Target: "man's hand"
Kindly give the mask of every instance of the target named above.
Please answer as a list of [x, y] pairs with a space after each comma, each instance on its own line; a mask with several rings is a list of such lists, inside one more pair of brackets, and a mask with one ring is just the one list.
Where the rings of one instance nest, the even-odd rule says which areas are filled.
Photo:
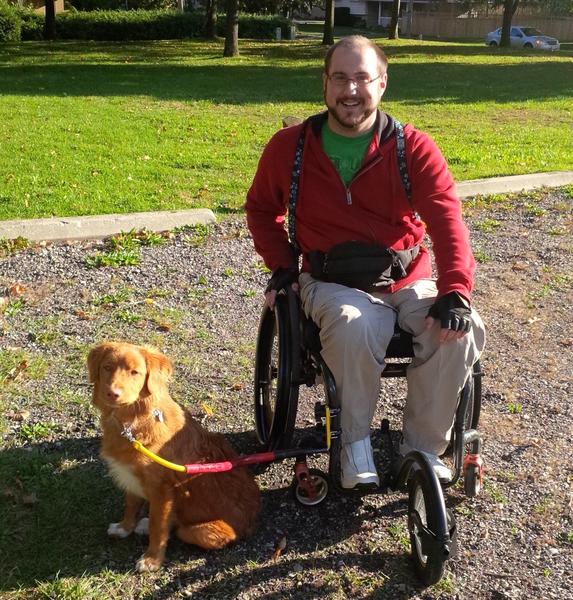
[[275, 304], [277, 292], [284, 287], [291, 284], [294, 291], [298, 293], [299, 288], [297, 280], [298, 280], [298, 270], [296, 269], [279, 268], [271, 276], [265, 289], [265, 304], [272, 310]]
[[456, 292], [451, 292], [437, 299], [430, 309], [426, 318], [426, 329], [431, 328], [435, 320], [439, 320], [441, 324], [441, 328], [439, 336], [440, 343], [443, 343], [462, 338], [471, 329], [471, 309], [468, 301]]

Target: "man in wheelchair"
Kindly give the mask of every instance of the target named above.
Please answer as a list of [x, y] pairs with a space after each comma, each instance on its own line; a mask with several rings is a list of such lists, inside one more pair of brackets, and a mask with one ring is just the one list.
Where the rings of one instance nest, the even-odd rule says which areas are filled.
[[[342, 488], [349, 489], [379, 485], [370, 440], [370, 428], [379, 393], [386, 352], [396, 325], [413, 335], [414, 357], [407, 374], [408, 389], [400, 454], [416, 449], [425, 453], [438, 478], [450, 481], [451, 473], [441, 458], [449, 442], [458, 396], [485, 344], [484, 324], [469, 304], [475, 266], [454, 183], [441, 152], [427, 135], [377, 109], [388, 82], [386, 56], [377, 45], [362, 36], [352, 36], [335, 43], [326, 54], [322, 87], [327, 111], [275, 133], [264, 151], [246, 201], [247, 220], [257, 251], [273, 274], [265, 291], [266, 302], [272, 309], [278, 289], [291, 284], [299, 291], [304, 312], [319, 326], [323, 358], [334, 376], [341, 405], [342, 445], [340, 460]], [[431, 240], [437, 274], [433, 280], [430, 253], [423, 243], [426, 231]]]

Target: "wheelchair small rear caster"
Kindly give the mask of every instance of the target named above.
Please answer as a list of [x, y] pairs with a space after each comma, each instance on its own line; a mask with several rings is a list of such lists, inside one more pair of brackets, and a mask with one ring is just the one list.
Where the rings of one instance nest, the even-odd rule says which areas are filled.
[[469, 454], [465, 456], [463, 468], [464, 480], [464, 492], [467, 497], [476, 497], [481, 491], [483, 484], [483, 461], [479, 455], [475, 454]]
[[323, 472], [317, 469], [309, 469], [300, 473], [297, 473], [293, 481], [294, 487], [294, 496], [297, 502], [304, 506], [315, 506], [321, 503], [326, 497], [328, 493], [328, 478]]

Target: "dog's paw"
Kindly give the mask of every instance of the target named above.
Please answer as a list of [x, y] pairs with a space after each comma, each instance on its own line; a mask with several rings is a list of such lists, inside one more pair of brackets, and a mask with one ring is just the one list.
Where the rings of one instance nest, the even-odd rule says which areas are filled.
[[135, 531], [136, 534], [145, 536], [149, 535], [149, 518], [145, 517], [140, 519], [134, 531]]
[[137, 561], [136, 566], [136, 571], [139, 573], [151, 572], [155, 572], [159, 570], [161, 566], [162, 561], [155, 558], [147, 557], [144, 555]]
[[122, 527], [120, 523], [111, 523], [108, 527], [107, 532], [108, 536], [114, 538], [124, 538], [130, 535], [132, 531], [128, 531]]

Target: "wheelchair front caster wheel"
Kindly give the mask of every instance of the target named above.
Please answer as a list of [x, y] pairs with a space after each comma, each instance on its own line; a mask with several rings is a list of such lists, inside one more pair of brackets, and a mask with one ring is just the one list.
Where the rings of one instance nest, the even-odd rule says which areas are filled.
[[294, 478], [294, 495], [297, 502], [304, 506], [315, 506], [321, 503], [326, 497], [328, 493], [328, 479], [324, 473], [317, 469], [309, 469], [308, 476], [301, 480]]
[[448, 549], [442, 548], [440, 543], [436, 543], [435, 533], [437, 529], [437, 522], [436, 517], [439, 500], [432, 491], [426, 476], [422, 470], [415, 470], [408, 481], [409, 502], [408, 511], [408, 526], [413, 560], [416, 571], [421, 581], [427, 586], [437, 583], [443, 575], [445, 561], [449, 555]]
[[465, 467], [464, 472], [464, 492], [467, 497], [476, 497], [480, 493], [482, 486], [482, 481], [480, 473], [480, 469], [477, 465], [471, 464]]

